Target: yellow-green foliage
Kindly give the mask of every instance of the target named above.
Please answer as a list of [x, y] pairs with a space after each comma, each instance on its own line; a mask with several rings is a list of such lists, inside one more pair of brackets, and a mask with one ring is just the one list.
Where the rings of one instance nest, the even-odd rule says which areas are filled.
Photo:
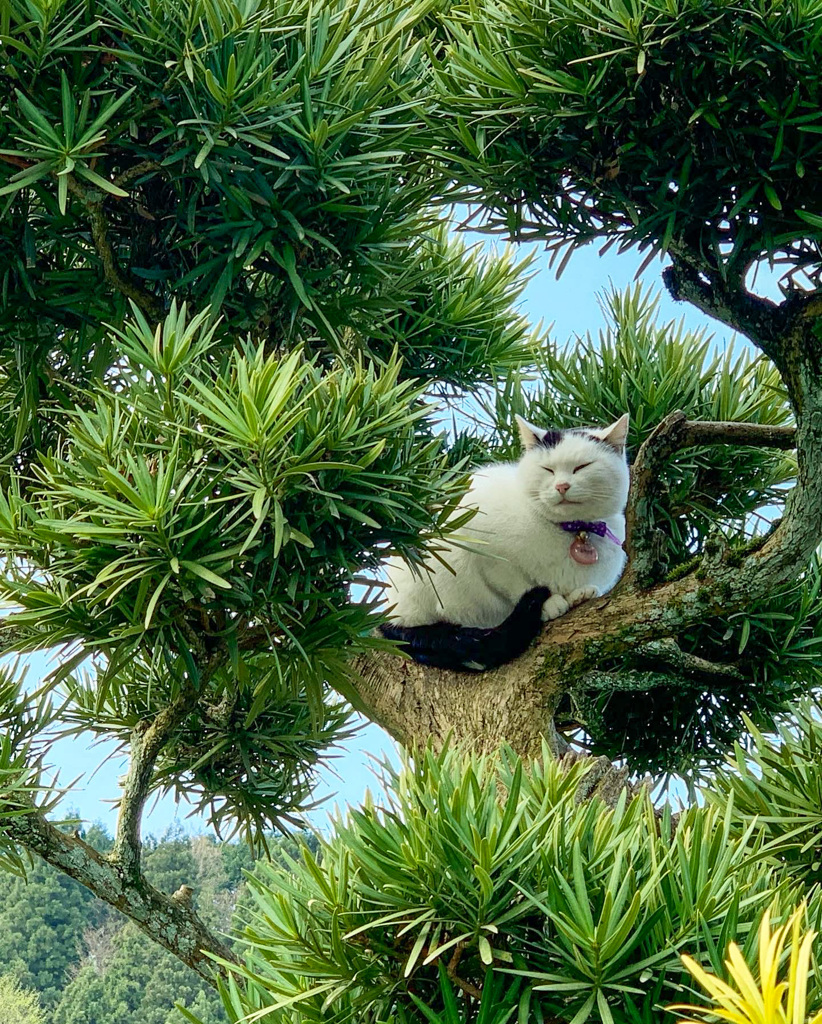
[[0, 977], [0, 1024], [45, 1024], [46, 1020], [45, 1014], [40, 1005], [37, 993], [25, 990], [11, 974]]
[[[681, 957], [685, 966], [711, 997], [712, 1005], [706, 1006], [679, 1004], [671, 1006], [671, 1010], [688, 1011], [697, 1016], [682, 1019], [679, 1024], [703, 1024], [698, 1018], [719, 1019], [734, 1024], [806, 1024], [821, 1024], [822, 1011], [816, 1011], [808, 1021], [807, 986], [813, 942], [817, 934], [813, 929], [802, 933], [802, 925], [806, 909], [804, 902], [784, 925], [771, 930], [770, 909], [763, 916], [759, 931], [758, 980], [754, 975], [736, 943], [729, 944], [725, 965], [727, 969], [728, 982], [704, 970], [690, 955]], [[788, 936], [790, 936], [787, 978], [784, 976], [783, 963]]]

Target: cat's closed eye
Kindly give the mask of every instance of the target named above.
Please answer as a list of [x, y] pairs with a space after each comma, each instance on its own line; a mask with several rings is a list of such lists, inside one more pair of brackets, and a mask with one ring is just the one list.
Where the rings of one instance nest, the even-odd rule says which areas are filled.
[[573, 473], [577, 473], [578, 471], [583, 469], [586, 468], [592, 464], [593, 463], [588, 463], [580, 464], [574, 468]]
[[553, 475], [554, 473], [553, 469], [552, 469], [549, 467], [543, 467], [545, 470]]

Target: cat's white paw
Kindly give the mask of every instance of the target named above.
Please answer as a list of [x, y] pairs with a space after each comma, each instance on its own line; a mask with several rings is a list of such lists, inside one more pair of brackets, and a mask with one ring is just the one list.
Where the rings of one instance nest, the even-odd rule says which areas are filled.
[[589, 586], [577, 589], [566, 595], [566, 599], [570, 607], [575, 607], [583, 602], [599, 596], [599, 589], [595, 586]]
[[568, 611], [570, 607], [569, 603], [563, 595], [557, 594], [550, 597], [543, 603], [542, 610], [542, 621], [546, 622], [556, 618], [562, 615]]

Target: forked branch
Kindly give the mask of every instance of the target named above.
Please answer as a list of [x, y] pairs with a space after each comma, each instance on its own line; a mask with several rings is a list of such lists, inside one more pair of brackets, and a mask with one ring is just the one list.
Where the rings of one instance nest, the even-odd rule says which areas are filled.
[[163, 315], [163, 302], [122, 273], [108, 234], [109, 226], [103, 208], [102, 199], [96, 199], [70, 174], [68, 178], [68, 190], [78, 198], [87, 211], [91, 231], [91, 235], [106, 281], [118, 292], [131, 300], [153, 319], [161, 319]]
[[652, 586], [664, 576], [666, 539], [656, 524], [654, 512], [663, 495], [665, 467], [676, 452], [688, 447], [728, 444], [775, 448], [786, 450], [796, 448], [796, 427], [790, 426], [737, 422], [688, 420], [683, 411], [675, 411], [661, 421], [640, 448], [632, 468], [630, 501], [626, 513], [627, 542], [626, 547], [630, 562], [629, 576], [643, 589]]

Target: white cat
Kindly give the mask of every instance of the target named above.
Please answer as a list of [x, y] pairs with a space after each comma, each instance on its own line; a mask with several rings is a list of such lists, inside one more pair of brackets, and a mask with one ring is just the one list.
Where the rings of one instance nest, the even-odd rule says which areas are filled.
[[476, 470], [463, 504], [479, 510], [470, 522], [442, 545], [439, 553], [451, 571], [429, 555], [425, 569], [414, 571], [397, 559], [387, 564], [389, 584], [386, 594], [395, 628], [384, 629], [386, 635], [406, 640], [413, 650], [414, 627], [451, 624], [489, 632], [507, 622], [527, 591], [546, 587], [551, 592], [542, 605], [542, 621], [553, 619], [585, 600], [603, 594], [614, 586], [624, 569], [624, 512], [629, 488], [629, 472], [624, 450], [629, 420], [627, 414], [608, 427], [559, 431], [540, 429], [517, 416], [524, 452], [519, 462], [488, 465]]

